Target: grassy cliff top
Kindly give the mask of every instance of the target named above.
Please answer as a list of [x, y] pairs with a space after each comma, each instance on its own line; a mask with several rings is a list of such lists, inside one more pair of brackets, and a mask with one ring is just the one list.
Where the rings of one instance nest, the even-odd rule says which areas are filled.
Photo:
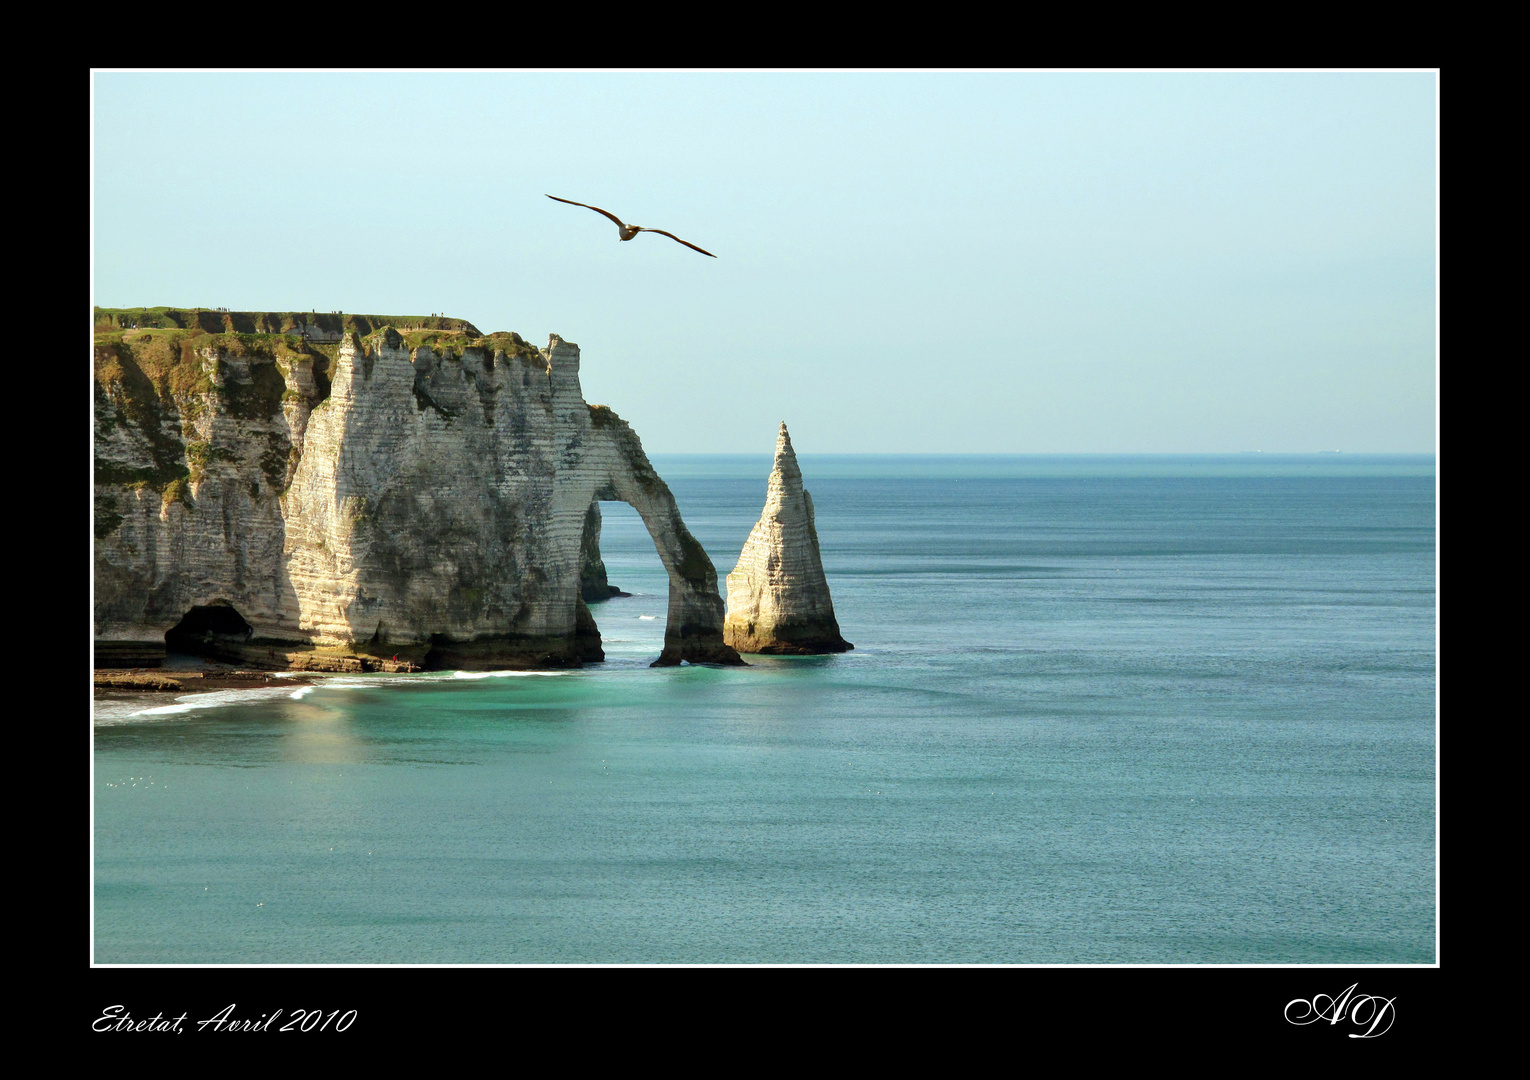
[[193, 362], [190, 349], [212, 346], [233, 354], [259, 359], [283, 359], [304, 355], [312, 356], [325, 355], [332, 357], [336, 346], [308, 343], [289, 335], [274, 333], [207, 332], [197, 328], [189, 330], [172, 329], [115, 329], [97, 325], [95, 340], [98, 352], [102, 346], [113, 347], [122, 346], [141, 356], [167, 357], [178, 356], [188, 362]]
[[475, 328], [462, 331], [422, 330], [400, 330], [399, 335], [410, 350], [425, 346], [440, 355], [454, 353], [460, 356], [465, 349], [473, 348], [491, 352], [502, 351], [509, 356], [542, 362], [540, 350], [527, 342], [518, 334], [510, 332], [498, 332], [482, 336]]
[[153, 307], [149, 308], [110, 308], [94, 307], [94, 322], [98, 332], [126, 329], [135, 325], [141, 329], [197, 329], [207, 333], [279, 334], [300, 333], [304, 326], [314, 327], [328, 334], [353, 332], [363, 337], [386, 325], [391, 325], [400, 331], [437, 331], [463, 333], [475, 338], [484, 336], [467, 320], [438, 315], [387, 316], [324, 312], [238, 312], [204, 308]]
[[127, 345], [136, 352], [154, 348], [155, 339], [164, 338], [163, 346], [216, 347], [256, 357], [281, 358], [293, 353], [335, 357], [337, 342], [297, 341], [304, 328], [323, 330], [325, 336], [353, 333], [366, 345], [391, 326], [411, 350], [426, 345], [439, 354], [455, 353], [460, 356], [467, 347], [495, 351], [533, 361], [541, 360], [540, 351], [513, 331], [484, 334], [466, 320], [445, 316], [388, 316], [308, 312], [231, 312], [202, 308], [94, 308], [96, 345]]

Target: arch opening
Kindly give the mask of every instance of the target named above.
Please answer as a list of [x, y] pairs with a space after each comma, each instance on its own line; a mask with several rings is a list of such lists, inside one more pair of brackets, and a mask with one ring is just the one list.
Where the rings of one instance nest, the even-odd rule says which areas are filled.
[[581, 555], [581, 579], [582, 607], [592, 624], [598, 619], [598, 633], [606, 660], [649, 663], [664, 650], [670, 595], [670, 578], [648, 525], [635, 508], [622, 499], [607, 498], [594, 500], [586, 517], [585, 541]]
[[632, 594], [610, 583], [601, 548], [603, 517], [599, 500], [592, 500], [585, 517], [581, 541], [580, 568], [581, 597], [586, 604], [599, 603], [618, 597], [628, 597]]

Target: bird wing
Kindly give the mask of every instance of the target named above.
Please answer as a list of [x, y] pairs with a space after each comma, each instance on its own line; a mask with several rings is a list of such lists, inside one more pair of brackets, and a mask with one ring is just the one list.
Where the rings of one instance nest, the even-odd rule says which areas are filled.
[[607, 211], [597, 207], [549, 195], [547, 195], [548, 198], [573, 205], [579, 206], [593, 210], [605, 216], [618, 225], [618, 227], [625, 227], [625, 223], [614, 215]]
[[640, 228], [640, 231], [645, 231], [654, 232], [668, 237], [690, 248], [708, 256], [716, 258], [717, 256], [666, 231], [652, 228]]

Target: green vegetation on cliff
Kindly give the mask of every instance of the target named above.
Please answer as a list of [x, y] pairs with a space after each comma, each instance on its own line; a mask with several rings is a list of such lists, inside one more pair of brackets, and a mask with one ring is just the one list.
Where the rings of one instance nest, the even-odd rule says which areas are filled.
[[[148, 486], [168, 498], [170, 486], [190, 475], [173, 399], [174, 387], [186, 384], [185, 374], [170, 360], [171, 352], [150, 341], [139, 351], [117, 342], [98, 342], [95, 351], [95, 414], [98, 433], [107, 434], [119, 426], [130, 426], [148, 442], [149, 463], [131, 467], [97, 457], [95, 464], [96, 485]], [[97, 513], [97, 530], [103, 528], [103, 514]], [[110, 521], [115, 515], [107, 514], [104, 519]]]
[[483, 335], [467, 343], [469, 347], [479, 348], [491, 352], [503, 351], [506, 355], [537, 362], [539, 364], [546, 363], [541, 350], [527, 342], [517, 333], [496, 332], [488, 335]]
[[315, 328], [328, 337], [352, 332], [364, 337], [387, 324], [401, 330], [432, 330], [464, 332], [476, 337], [480, 334], [467, 320], [438, 315], [386, 316], [323, 312], [237, 312], [218, 309], [161, 307], [147, 308], [109, 308], [95, 307], [94, 320], [97, 331], [137, 327], [141, 329], [198, 329], [206, 333], [283, 334], [301, 334], [305, 327]]
[[[409, 329], [393, 326], [395, 331], [405, 347], [411, 350], [426, 346], [442, 358], [452, 355], [462, 356], [466, 349], [476, 349], [491, 355], [503, 351], [507, 356], [534, 361], [540, 365], [545, 362], [539, 349], [525, 341], [519, 334], [511, 332], [497, 332], [485, 335], [470, 327], [465, 330]], [[370, 348], [381, 336], [385, 328], [373, 333], [362, 343]]]
[[[335, 338], [354, 332], [366, 350], [389, 331], [411, 350], [426, 345], [443, 357], [477, 349], [543, 364], [541, 352], [515, 333], [483, 334], [468, 321], [444, 316], [386, 316], [307, 312], [233, 312], [202, 308], [98, 308], [94, 309], [95, 424], [98, 438], [126, 434], [135, 447], [131, 465], [97, 453], [94, 479], [99, 490], [116, 485], [154, 490], [166, 500], [192, 505], [191, 490], [212, 463], [243, 460], [237, 449], [210, 444], [197, 432], [208, 407], [239, 421], [269, 421], [281, 417], [283, 406], [307, 398], [309, 408], [328, 398], [340, 342], [311, 340], [309, 335]], [[257, 463], [272, 489], [281, 492], [295, 451], [283, 434], [272, 431]], [[96, 530], [98, 538], [112, 534], [122, 521], [118, 499], [104, 490], [97, 497]], [[313, 389], [305, 393], [289, 377], [294, 364], [310, 365]]]
[[[211, 461], [238, 462], [234, 448], [216, 447], [198, 437], [196, 424], [213, 400], [218, 411], [238, 420], [261, 421], [279, 417], [289, 389], [281, 365], [304, 361], [312, 365], [315, 391], [313, 405], [328, 395], [333, 358], [324, 350], [287, 335], [238, 332], [210, 333], [198, 327], [190, 329], [104, 330], [94, 336], [95, 414], [97, 437], [111, 435], [122, 426], [146, 441], [149, 461], [131, 466], [97, 455], [94, 473], [97, 486], [114, 485], [153, 489], [166, 500], [192, 505], [191, 484], [198, 482]], [[286, 475], [289, 453], [286, 438], [273, 432], [258, 463], [272, 487], [280, 491]], [[101, 504], [95, 519], [98, 537], [110, 535], [121, 521], [115, 504]], [[247, 366], [236, 374], [231, 362], [244, 361]]]

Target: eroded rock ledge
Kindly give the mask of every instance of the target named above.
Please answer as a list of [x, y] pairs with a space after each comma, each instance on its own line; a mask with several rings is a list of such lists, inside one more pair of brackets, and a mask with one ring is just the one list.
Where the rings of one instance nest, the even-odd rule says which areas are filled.
[[723, 639], [741, 653], [786, 654], [817, 654], [843, 652], [854, 647], [841, 636], [823, 569], [811, 497], [805, 489], [785, 422], [780, 427], [764, 510], [746, 542], [734, 571], [727, 576], [727, 608]]
[[466, 323], [463, 331], [401, 334], [390, 324], [363, 338], [351, 331], [332, 347], [284, 334], [224, 334], [171, 330], [97, 335], [95, 625], [98, 663], [147, 666], [170, 630], [235, 664], [330, 670], [354, 657], [365, 670], [577, 665], [602, 658], [599, 631], [583, 597], [592, 558], [598, 565], [598, 500], [624, 500], [639, 512], [669, 573], [670, 599], [664, 649], [656, 664], [743, 662], [722, 637], [724, 609], [714, 565], [685, 526], [668, 486], [655, 474], [634, 431], [608, 408], [586, 404], [579, 383], [580, 349], [554, 335], [540, 351], [513, 335], [481, 336]]

